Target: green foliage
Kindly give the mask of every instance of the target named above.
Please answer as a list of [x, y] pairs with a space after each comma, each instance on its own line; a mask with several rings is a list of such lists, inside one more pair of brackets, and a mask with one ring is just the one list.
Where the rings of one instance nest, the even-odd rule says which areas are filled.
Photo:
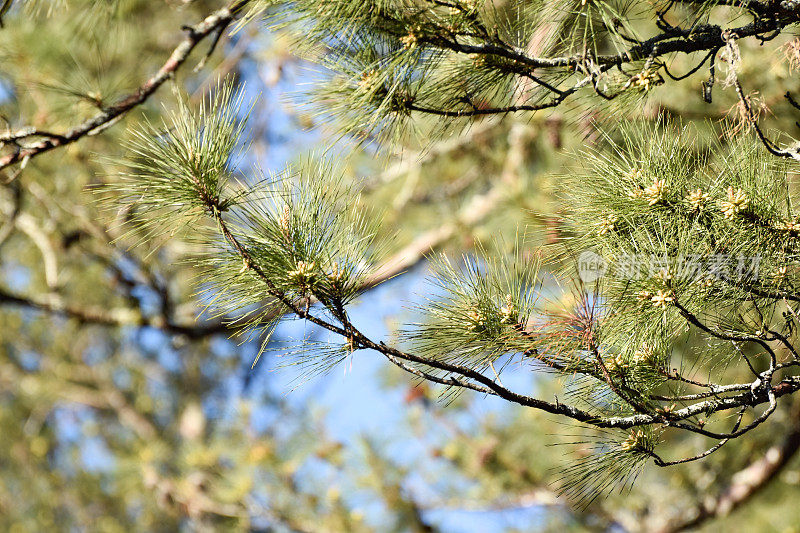
[[312, 295], [325, 305], [345, 305], [359, 295], [380, 250], [373, 241], [375, 218], [359, 201], [358, 192], [343, 181], [341, 170], [327, 160], [309, 160], [288, 167], [282, 174], [271, 177], [272, 186], [262, 194], [258, 193], [249, 197], [232, 217], [241, 234], [241, 242], [252, 256], [254, 263], [275, 285], [280, 291], [301, 298]]
[[[332, 72], [328, 82], [315, 89], [313, 96], [322, 119], [333, 122], [340, 132], [362, 139], [397, 140], [415, 130], [419, 136], [439, 136], [465, 125], [463, 118], [509, 109], [548, 106], [555, 86], [578, 78], [572, 65], [546, 70], [531, 78], [528, 70], [540, 59], [522, 54], [533, 46], [533, 55], [546, 54], [565, 57], [582, 53], [591, 45], [597, 53], [619, 52], [627, 42], [619, 37], [620, 26], [638, 2], [528, 2], [513, 5], [493, 2], [446, 2], [403, 0], [361, 2], [329, 0], [322, 2], [292, 2], [292, 8], [270, 18], [297, 37], [296, 45], [312, 59], [320, 62]], [[628, 88], [630, 75], [617, 77], [612, 85]], [[424, 120], [425, 112], [450, 118], [450, 120]], [[610, 45], [597, 48], [609, 38]]]
[[[198, 280], [204, 287], [200, 292], [215, 317], [236, 316], [235, 325], [249, 338], [261, 338], [263, 352], [279, 319], [292, 308], [292, 303], [315, 298], [342, 320], [345, 306], [363, 290], [378, 250], [373, 245], [370, 213], [361, 207], [352, 188], [345, 186], [335, 167], [324, 161], [305, 161], [279, 175], [263, 178], [254, 187], [234, 178], [237, 150], [243, 149], [241, 134], [247, 117], [241, 120], [241, 93], [234, 93], [230, 83], [219, 85], [214, 95], [195, 112], [184, 102], [159, 129], [149, 125], [133, 134], [129, 147], [128, 173], [108, 190], [108, 200], [129, 206], [131, 233], [142, 234], [145, 242], [160, 234], [191, 226], [191, 237], [204, 253], [196, 258]], [[200, 232], [203, 223], [214, 222], [219, 233]]]
[[540, 281], [538, 277], [539, 261], [523, 258], [520, 251], [516, 257], [508, 258], [481, 250], [476, 258], [464, 257], [464, 266], [454, 264], [446, 257], [442, 257], [435, 263], [430, 296], [419, 311], [425, 321], [403, 334], [416, 353], [432, 359], [441, 359], [483, 370], [503, 355], [514, 354], [524, 350], [519, 333], [529, 321], [534, 311]]
[[[152, 191], [179, 218], [192, 208], [216, 224], [217, 234], [201, 240], [204, 290], [219, 316], [239, 316], [243, 331], [269, 339], [269, 332], [287, 311], [342, 336], [346, 347], [331, 346], [297, 362], [315, 374], [345, 360], [348, 349], [373, 348], [407, 371], [438, 382], [538, 404], [505, 388], [493, 363], [503, 355], [532, 357], [573, 380], [570, 395], [592, 406], [590, 413], [575, 415], [602, 427], [617, 425], [614, 417], [629, 417], [623, 426], [635, 428], [617, 443], [599, 445], [591, 456], [565, 471], [563, 491], [574, 499], [590, 501], [606, 490], [632, 480], [648, 458], [664, 463], [653, 449], [679, 397], [680, 385], [692, 382], [670, 373], [670, 350], [693, 325], [708, 342], [732, 341], [764, 348], [763, 357], [771, 357], [769, 369], [758, 375], [755, 387], [776, 372], [776, 355], [766, 341], [779, 341], [792, 349], [782, 330], [786, 323], [771, 324], [778, 312], [776, 288], [764, 284], [754, 271], [699, 271], [712, 257], [737, 257], [740, 263], [765, 255], [766, 265], [783, 264], [792, 252], [794, 221], [778, 216], [788, 198], [778, 193], [784, 178], [761, 151], [733, 144], [728, 155], [692, 154], [692, 140], [668, 127], [624, 134], [622, 144], [586, 154], [588, 172], [569, 178], [573, 207], [566, 229], [575, 236], [565, 242], [568, 250], [584, 249], [599, 242], [606, 257], [660, 260], [665, 266], [642, 275], [619, 270], [589, 299], [581, 287], [577, 307], [544, 323], [533, 318], [539, 264], [519, 254], [510, 262], [482, 254], [478, 261], [468, 260], [463, 270], [442, 259], [435, 280], [445, 298], [432, 298], [421, 310], [427, 321], [404, 335], [412, 349], [408, 354], [369, 339], [349, 320], [345, 307], [367, 283], [373, 243], [355, 194], [336, 185], [342, 181], [332, 166], [310, 164], [227, 201], [222, 165], [240, 140], [229, 132], [231, 119], [187, 120], [179, 117], [165, 129], [182, 131], [180, 124], [189, 124], [186, 135], [169, 137], [166, 146], [179, 175]], [[162, 164], [139, 157], [138, 175], [146, 178], [122, 184], [123, 198], [134, 206], [151, 191], [148, 183], [164, 173]], [[138, 155], [156, 153], [163, 141], [156, 136], [139, 133]], [[209, 111], [232, 118], [229, 90], [221, 90]], [[761, 244], [772, 233], [782, 237], [777, 256], [769, 257]], [[705, 431], [693, 414], [677, 419], [683, 429]], [[216, 142], [198, 143], [197, 139], [227, 139], [225, 156], [220, 158]], [[744, 429], [748, 432], [774, 411], [774, 395], [771, 409]], [[682, 272], [689, 257], [701, 262], [692, 272]], [[309, 313], [312, 297], [321, 304], [317, 314]], [[704, 410], [709, 418], [717, 411], [711, 399]], [[148, 208], [161, 221], [171, 218]], [[495, 380], [481, 374], [491, 367]], [[715, 312], [726, 309], [724, 322]], [[469, 381], [450, 377], [455, 371]]]
[[668, 125], [659, 132], [646, 127], [627, 135], [620, 144], [612, 144], [610, 151], [582, 154], [586, 169], [569, 179], [570, 203], [574, 206], [568, 221], [573, 238], [567, 241], [570, 250], [593, 249], [610, 261], [609, 275], [603, 281], [603, 293], [615, 310], [604, 322], [604, 336], [611, 345], [617, 346], [626, 365], [644, 345], [660, 354], [676, 343], [688, 324], [676, 309], [677, 304], [693, 315], [712, 319], [719, 327], [732, 334], [755, 335], [781, 323], [780, 310], [768, 297], [792, 285], [797, 242], [792, 201], [787, 192], [786, 169], [749, 140], [698, 153], [692, 130]]
[[[176, 88], [191, 91], [183, 101], [165, 86], [142, 106], [79, 142], [27, 162], [18, 174], [13, 168], [0, 171], [0, 420], [7, 429], [0, 437], [0, 531], [78, 530], [102, 531], [211, 529], [245, 531], [269, 525], [278, 529], [347, 531], [368, 530], [353, 503], [327, 494], [332, 482], [320, 476], [299, 481], [308, 465], [331, 470], [338, 481], [354, 478], [330, 450], [341, 446], [311, 414], [263, 391], [266, 372], [254, 372], [249, 391], [243, 383], [253, 353], [250, 346], [239, 348], [225, 339], [237, 328], [201, 317], [194, 280], [205, 273], [182, 259], [198, 245], [189, 235], [209, 235], [215, 223], [198, 219], [193, 184], [180, 178], [197, 174], [222, 203], [239, 201], [244, 190], [233, 174], [236, 132], [244, 124], [236, 114], [201, 112], [200, 108], [217, 100], [204, 95], [228, 66], [221, 52], [232, 46], [226, 34], [204, 68], [191, 72], [210, 44], [205, 41], [174, 78]], [[184, 34], [180, 26], [195, 23], [222, 6], [222, 2], [158, 3], [135, 0], [108, 2], [73, 0], [61, 2], [12, 2], [0, 32], [3, 63], [1, 112], [4, 132], [30, 127], [62, 133], [111, 104], [157, 72]], [[151, 220], [143, 212], [99, 211], [95, 201], [98, 184], [112, 177], [116, 187], [122, 156], [131, 156], [134, 171], [124, 179], [145, 180], [160, 192], [145, 195]], [[237, 35], [270, 63], [281, 53], [262, 44], [248, 27]], [[142, 143], [125, 132], [131, 128], [148, 134], [149, 167], [124, 142]], [[119, 223], [129, 216], [147, 225], [143, 231], [123, 234]], [[202, 162], [185, 157], [189, 147], [211, 155]], [[252, 423], [266, 412], [277, 421], [265, 428]], [[217, 96], [227, 91], [232, 102], [241, 96], [234, 86], [222, 87]], [[0, 158], [20, 146], [2, 142]], [[183, 226], [170, 240], [160, 233]], [[184, 208], [179, 214], [162, 195]], [[279, 197], [284, 183], [277, 181], [274, 193]], [[22, 295], [21, 305], [7, 295]], [[21, 139], [23, 146], [40, 139]]]
[[[266, 349], [277, 322], [290, 313], [338, 334], [338, 341], [307, 342], [284, 353], [301, 380], [323, 373], [368, 347], [415, 377], [439, 384], [450, 400], [446, 412], [428, 402], [424, 384], [410, 389], [406, 397], [420, 437], [410, 447], [437, 441], [430, 456], [450, 467], [442, 501], [513, 507], [523, 502], [569, 502], [567, 522], [576, 529], [629, 528], [692, 508], [701, 499], [725, 496], [746, 463], [795, 430], [796, 414], [787, 408], [796, 382], [797, 226], [791, 175], [758, 145], [721, 133], [715, 121], [684, 127], [652, 117], [683, 114], [685, 121], [736, 114], [735, 135], [754, 128], [742, 101], [763, 113], [760, 124], [792, 131], [788, 113], [767, 114], [791, 87], [792, 41], [783, 34], [795, 15], [760, 16], [767, 3], [749, 3], [749, 10], [723, 2], [642, 3], [629, 1], [485, 2], [306, 0], [288, 3], [252, 2], [236, 29], [241, 42], [220, 41], [232, 61], [202, 60], [197, 74], [184, 67], [174, 82], [195, 92], [161, 107], [146, 102], [123, 143], [120, 127], [99, 130], [56, 154], [26, 159], [19, 173], [2, 177], [0, 244], [3, 262], [0, 420], [10, 429], [0, 442], [4, 465], [0, 527], [32, 529], [47, 527], [252, 529], [262, 527], [340, 531], [433, 529], [405, 483], [419, 472], [395, 465], [379, 442], [366, 438], [363, 453], [346, 455], [315, 421], [272, 397], [260, 400], [275, 412], [269, 431], [254, 432], [247, 402], [233, 401], [236, 414], [220, 418], [219, 395], [243, 351], [220, 356], [219, 336], [237, 333]], [[180, 37], [180, 24], [201, 19], [221, 5], [196, 1], [175, 9], [130, 1], [31, 3], [5, 13], [2, 43], [13, 98], [2, 105], [10, 130], [30, 126], [60, 132], [103, 110], [158, 69]], [[247, 22], [264, 12], [277, 32], [295, 37], [296, 52], [326, 67], [326, 83], [314, 89], [318, 116], [363, 143], [345, 165], [310, 157], [268, 176], [240, 164], [263, 145], [246, 141], [242, 92], [230, 81], [206, 92], [219, 71], [237, 70], [235, 55], [254, 60]], [[432, 285], [398, 336], [403, 348], [366, 336], [351, 319], [350, 307], [382, 278], [376, 269], [388, 251], [415, 249], [418, 232], [425, 248], [469, 248], [462, 263], [436, 255]], [[747, 18], [776, 29], [716, 50], [725, 85], [764, 79], [760, 97], [716, 89], [713, 104], [695, 105], [699, 83], [710, 84], [706, 67], [684, 84], [672, 83], [670, 72], [692, 72], [723, 31]], [[596, 283], [554, 279], [531, 248], [554, 239], [540, 254], [572, 265], [572, 256], [591, 248], [611, 263], [605, 278]], [[721, 277], [686, 278], [671, 258], [760, 257], [759, 273]], [[476, 416], [485, 394], [583, 420], [567, 429], [530, 408], [502, 411], [508, 417]], [[685, 54], [631, 54], [656, 29], [664, 48], [701, 45], [712, 35], [710, 48]], [[662, 266], [633, 279], [617, 272], [618, 263], [633, 256], [668, 258]], [[381, 502], [383, 523], [366, 522], [347, 492], [365, 491]], [[113, 460], [95, 472], [79, 460], [87, 443], [100, 442]], [[105, 179], [107, 213], [100, 217], [83, 189]], [[382, 170], [372, 151], [388, 147], [407, 153], [395, 166]], [[79, 418], [79, 442], [63, 438], [58, 420]], [[2, 142], [0, 157], [36, 141], [25, 137]], [[274, 71], [290, 70], [296, 59], [280, 49]], [[507, 115], [554, 105], [563, 115]], [[619, 119], [632, 114], [651, 124], [617, 129]], [[669, 463], [666, 457], [688, 462], [654, 474], [645, 465]], [[540, 498], [555, 478], [562, 498]], [[145, 339], [157, 331], [163, 347], [155, 351]], [[574, 159], [557, 150], [587, 145]], [[750, 432], [769, 417], [771, 433]], [[532, 239], [511, 239], [524, 225]], [[481, 394], [453, 399], [465, 387]], [[555, 201], [546, 194], [546, 185], [560, 189]], [[790, 481], [779, 479], [781, 490], [793, 494]], [[387, 223], [373, 214], [388, 206]], [[572, 443], [550, 449], [548, 439]], [[604, 498], [617, 486], [624, 495]]]
[[[210, 96], [196, 109], [190, 109], [183, 100], [178, 107], [160, 127], [147, 123], [132, 135], [125, 147], [131, 155], [130, 162], [118, 185], [109, 190], [114, 193], [112, 207], [117, 206], [117, 195], [123, 195], [120, 200], [136, 207], [131, 213], [144, 240], [149, 241], [167, 231], [173, 232], [198, 222], [204, 211], [210, 204], [216, 211], [227, 211], [237, 200], [237, 196], [229, 193], [230, 167], [237, 157], [237, 152], [247, 149], [239, 143], [244, 123], [237, 115], [241, 108], [242, 92], [234, 93], [232, 84], [218, 84], [214, 97]], [[123, 197], [132, 193], [137, 196]]]
[[593, 501], [617, 488], [621, 491], [630, 490], [646, 464], [651, 458], [656, 446], [660, 440], [656, 432], [651, 428], [633, 429], [624, 436], [617, 433], [601, 434], [585, 441], [573, 442], [572, 445], [583, 445], [588, 453], [573, 464], [564, 468], [560, 479], [563, 483], [563, 493], [583, 506], [589, 506]]

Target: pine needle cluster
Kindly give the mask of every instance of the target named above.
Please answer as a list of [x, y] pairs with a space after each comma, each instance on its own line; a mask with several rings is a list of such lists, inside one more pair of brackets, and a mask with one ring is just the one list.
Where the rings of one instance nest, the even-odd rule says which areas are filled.
[[[603, 90], [640, 95], [664, 81], [641, 61], [631, 65], [633, 72], [628, 75], [590, 64], [587, 48], [596, 55], [621, 52], [630, 43], [623, 38], [625, 31], [636, 32], [627, 22], [647, 12], [638, 2], [622, 1], [523, 2], [506, 5], [480, 0], [369, 0], [365, 2], [346, 0], [303, 1], [293, 2], [291, 10], [276, 10], [267, 17], [273, 24], [295, 36], [297, 49], [329, 70], [328, 81], [314, 89], [312, 98], [321, 117], [334, 124], [343, 133], [362, 139], [395, 140], [415, 129], [435, 136], [467, 124], [470, 117], [554, 107], [586, 85], [593, 76], [603, 71]], [[581, 55], [587, 57], [585, 66], [570, 57]]]
[[689, 326], [688, 316], [697, 317], [730, 335], [753, 336], [785, 323], [778, 302], [797, 282], [798, 233], [784, 166], [749, 140], [699, 151], [691, 130], [669, 125], [662, 129], [642, 128], [627, 132], [619, 142], [611, 142], [611, 150], [584, 153], [585, 170], [567, 179], [572, 215], [566, 220], [573, 236], [566, 243], [571, 250], [593, 250], [608, 261], [608, 272], [602, 281], [603, 294], [614, 310], [604, 320], [604, 340], [622, 350], [618, 367], [632, 366], [643, 347], [661, 354], [676, 342]]
[[476, 257], [465, 256], [461, 263], [455, 263], [445, 256], [441, 256], [434, 261], [434, 271], [431, 281], [431, 293], [418, 311], [424, 320], [403, 334], [413, 351], [426, 358], [443, 360], [483, 371], [503, 356], [524, 351], [529, 344], [525, 339], [524, 333], [533, 315], [538, 297], [540, 261], [536, 258], [526, 260], [520, 252], [510, 258], [493, 256], [481, 249]]
[[146, 124], [132, 135], [126, 169], [120, 181], [110, 187], [108, 200], [130, 206], [130, 230], [127, 236], [145, 242], [182, 229], [197, 252], [189, 259], [198, 269], [199, 296], [214, 317], [225, 317], [240, 326], [246, 338], [261, 337], [263, 350], [275, 325], [287, 312], [308, 307], [318, 302], [342, 319], [345, 306], [364, 289], [379, 250], [375, 245], [371, 228], [377, 218], [358, 203], [358, 195], [342, 183], [340, 171], [329, 161], [310, 158], [290, 166], [278, 175], [264, 176], [256, 172], [256, 179], [248, 183], [238, 174], [238, 157], [246, 148], [242, 136], [247, 114], [243, 107], [241, 91], [233, 91], [231, 83], [220, 83], [216, 91], [195, 111], [184, 104], [161, 126]]

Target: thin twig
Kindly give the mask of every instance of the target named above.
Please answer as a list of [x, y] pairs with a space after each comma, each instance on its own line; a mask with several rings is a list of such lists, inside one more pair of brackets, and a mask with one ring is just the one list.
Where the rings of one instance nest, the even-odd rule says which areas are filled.
[[22, 148], [0, 158], [0, 170], [19, 162], [24, 162], [43, 153], [75, 142], [86, 136], [95, 135], [111, 125], [126, 113], [146, 101], [162, 85], [175, 74], [186, 61], [194, 48], [208, 36], [221, 28], [226, 28], [250, 0], [238, 0], [228, 7], [216, 11], [199, 23], [185, 28], [187, 35], [153, 77], [149, 79], [134, 92], [122, 98], [93, 117], [62, 134], [45, 134], [45, 138]]

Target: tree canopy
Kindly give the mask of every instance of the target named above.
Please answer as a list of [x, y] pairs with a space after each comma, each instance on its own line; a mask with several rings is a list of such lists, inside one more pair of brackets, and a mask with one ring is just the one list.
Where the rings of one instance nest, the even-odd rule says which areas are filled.
[[[525, 500], [548, 509], [540, 527], [676, 531], [707, 524], [769, 490], [793, 494], [791, 462], [800, 446], [797, 316], [800, 232], [797, 213], [794, 73], [800, 61], [800, 3], [768, 1], [513, 1], [368, 0], [192, 2], [179, 6], [124, 0], [107, 3], [73, 0], [60, 3], [6, 2], [1, 7], [5, 133], [0, 135], [3, 359], [4, 478], [0, 504], [9, 526], [22, 531], [47, 526], [154, 529], [235, 527], [287, 530], [446, 530], [410, 485], [415, 472], [368, 435], [357, 453], [327, 435], [326, 424], [264, 384], [248, 389], [269, 358], [304, 381], [381, 356], [387, 388], [406, 387], [407, 433], [428, 444], [427, 460], [448, 470], [442, 500], [506, 506]], [[417, 276], [423, 264], [429, 283], [382, 335], [369, 325], [375, 290]], [[314, 131], [320, 151], [275, 159], [278, 122]], [[494, 400], [510, 421], [484, 416], [465, 430], [458, 417]], [[296, 344], [274, 353], [292, 318], [310, 327]], [[268, 103], [305, 76], [312, 88], [295, 90], [278, 113]], [[382, 510], [364, 517], [355, 496], [362, 489]], [[327, 471], [353, 493], [325, 492]], [[744, 516], [758, 524], [765, 506], [752, 504]], [[464, 478], [474, 481], [478, 497], [454, 487]], [[791, 509], [773, 527], [795, 524]], [[254, 408], [270, 421], [255, 430]], [[412, 420], [420, 407], [427, 423]]]

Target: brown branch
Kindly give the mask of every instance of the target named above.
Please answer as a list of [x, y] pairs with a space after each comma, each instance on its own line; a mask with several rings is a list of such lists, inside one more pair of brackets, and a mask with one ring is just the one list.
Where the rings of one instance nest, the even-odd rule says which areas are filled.
[[[616, 425], [619, 421], [606, 419], [599, 421], [595, 415], [570, 405], [550, 402], [517, 393], [506, 388], [470, 367], [427, 358], [408, 353], [386, 345], [382, 342], [376, 343], [353, 326], [336, 306], [325, 305], [343, 325], [340, 327], [310, 313], [308, 298], [305, 306], [300, 306], [288, 295], [279, 289], [233, 232], [218, 207], [218, 200], [210, 196], [199, 180], [195, 180], [198, 187], [198, 195], [205, 205], [207, 214], [215, 221], [221, 234], [231, 247], [243, 260], [244, 268], [256, 274], [266, 286], [267, 292], [296, 316], [347, 339], [353, 349], [365, 348], [373, 350], [384, 355], [391, 361], [395, 359], [419, 364], [462, 377], [473, 381], [465, 381], [454, 377], [444, 378], [436, 378], [436, 382], [470, 389], [487, 394], [495, 395], [508, 401], [554, 414], [561, 414], [578, 421], [585, 422]], [[409, 365], [397, 365], [404, 369]], [[641, 420], [631, 416], [630, 420]]]
[[774, 141], [768, 138], [758, 123], [758, 115], [754, 112], [750, 103], [750, 98], [745, 93], [738, 77], [734, 74], [733, 82], [735, 90], [745, 114], [745, 119], [754, 130], [758, 139], [762, 143], [769, 153], [778, 157], [800, 160], [800, 152], [795, 148], [782, 148]]
[[795, 455], [800, 447], [800, 420], [796, 420], [794, 425], [780, 444], [773, 446], [759, 459], [733, 475], [730, 485], [716, 497], [698, 505], [690, 511], [681, 513], [685, 518], [677, 517], [658, 529], [659, 533], [674, 533], [695, 528], [711, 519], [727, 515], [734, 510], [744, 504], [772, 481]]
[[[455, 222], [447, 223], [439, 227], [420, 234], [413, 241], [391, 256], [369, 276], [365, 279], [362, 285], [357, 288], [359, 292], [368, 291], [387, 281], [404, 273], [422, 262], [426, 257], [457, 235], [459, 230], [468, 229], [478, 224], [500, 205], [506, 193], [506, 188], [504, 184], [497, 184], [484, 194], [477, 194], [464, 206], [458, 214]], [[270, 322], [287, 310], [276, 307], [274, 313], [264, 317], [264, 322]], [[311, 297], [308, 301], [311, 305], [318, 302], [315, 298]], [[305, 299], [294, 303], [299, 306], [305, 303]]]
[[[663, 467], [672, 466], [689, 462], [701, 459], [710, 455], [723, 447], [726, 443], [730, 441], [730, 438], [726, 438], [721, 440], [713, 446], [702, 452], [693, 456], [683, 458], [675, 460], [666, 461], [656, 454], [652, 453], [656, 466]], [[747, 408], [743, 406], [740, 410], [731, 432], [737, 431], [741, 423]]]
[[46, 137], [0, 158], [0, 170], [16, 163], [26, 161], [47, 151], [73, 143], [86, 136], [92, 136], [111, 126], [126, 113], [144, 102], [180, 68], [184, 64], [195, 47], [208, 36], [221, 32], [232, 22], [250, 0], [238, 0], [229, 6], [216, 11], [194, 26], [185, 27], [187, 35], [173, 51], [169, 58], [161, 67], [156, 74], [149, 79], [134, 92], [122, 98], [93, 117], [62, 134], [52, 134], [36, 130], [35, 135]]
[[[695, 404], [674, 412], [667, 417], [662, 413], [646, 413], [629, 416], [598, 417], [569, 405], [549, 402], [516, 393], [471, 368], [421, 357], [372, 341], [347, 322], [344, 329], [329, 323], [309, 313], [307, 308], [298, 304], [276, 289], [264, 272], [255, 264], [247, 251], [229, 229], [218, 211], [214, 211], [214, 216], [226, 238], [245, 261], [247, 266], [258, 274], [270, 288], [270, 293], [293, 313], [331, 331], [354, 341], [354, 347], [372, 349], [381, 353], [394, 363], [405, 361], [423, 365], [452, 374], [446, 378], [419, 371], [406, 364], [398, 365], [420, 377], [446, 385], [467, 388], [486, 394], [495, 395], [511, 402], [564, 416], [600, 427], [623, 428], [659, 423], [717, 438], [727, 438], [735, 435], [722, 435], [678, 423], [701, 413], [712, 413], [746, 406], [755, 407], [764, 403], [770, 403], [770, 407], [757, 421], [762, 422], [775, 407], [777, 398], [800, 390], [800, 380], [788, 377], [773, 387], [758, 387], [744, 393], [724, 398], [716, 398]], [[227, 331], [229, 327], [223, 323], [210, 325], [206, 327], [189, 327], [130, 316], [131, 309], [122, 309], [117, 312], [88, 307], [68, 306], [59, 300], [35, 299], [18, 296], [0, 289], [0, 303], [18, 305], [63, 315], [85, 322], [115, 326], [128, 325], [148, 325], [195, 338]], [[454, 378], [453, 373], [466, 379]], [[758, 424], [751, 424], [748, 430]]]
[[[458, 41], [456, 34], [449, 38], [434, 35], [421, 38], [420, 42], [457, 53], [482, 55], [507, 59], [513, 63], [506, 67], [507, 71], [531, 79], [535, 70], [576, 71], [592, 72], [590, 78], [596, 93], [607, 99], [612, 99], [620, 94], [606, 95], [599, 90], [597, 83], [598, 75], [616, 67], [646, 59], [649, 64], [664, 56], [679, 53], [690, 54], [698, 52], [708, 52], [702, 62], [690, 72], [697, 70], [729, 40], [737, 40], [752, 37], [760, 38], [766, 34], [778, 34], [786, 28], [799, 22], [797, 13], [754, 1], [747, 6], [761, 15], [749, 24], [725, 30], [720, 26], [708, 24], [696, 24], [687, 29], [675, 27], [663, 28], [663, 32], [637, 44], [618, 54], [588, 56], [581, 54], [559, 57], [535, 57], [518, 50], [487, 34], [479, 45]], [[439, 116], [453, 118], [537, 110], [556, 107], [586, 84], [582, 81], [563, 90], [553, 86], [538, 84], [556, 95], [552, 100], [537, 104], [524, 104], [482, 108], [475, 106], [459, 109], [447, 109], [435, 108], [412, 102], [406, 105], [409, 110]], [[781, 156], [791, 157], [786, 151], [782, 151]]]
[[[700, 402], [668, 414], [656, 411], [627, 416], [599, 417], [576, 407], [558, 402], [554, 403], [514, 392], [470, 367], [415, 355], [374, 341], [363, 334], [347, 319], [341, 308], [327, 300], [326, 306], [340, 322], [338, 326], [310, 313], [307, 298], [305, 306], [299, 305], [288, 295], [277, 287], [231, 230], [218, 208], [218, 201], [207, 193], [203, 186], [198, 182], [198, 192], [209, 216], [215, 220], [222, 235], [236, 253], [242, 258], [245, 268], [255, 273], [266, 285], [268, 293], [298, 317], [345, 338], [353, 349], [366, 348], [382, 354], [391, 361], [400, 360], [421, 365], [464, 378], [436, 378], [436, 382], [470, 389], [497, 396], [507, 401], [553, 414], [563, 415], [574, 420], [605, 428], [627, 428], [658, 423], [719, 439], [735, 437], [756, 427], [770, 416], [777, 406], [777, 399], [784, 395], [793, 393], [800, 389], [800, 379], [789, 377], [773, 387], [770, 383], [774, 367], [757, 376], [750, 391], [730, 397]], [[703, 412], [710, 414], [716, 412], [746, 406], [754, 407], [769, 402], [769, 406], [759, 417], [746, 427], [729, 434], [718, 434], [680, 422]], [[408, 365], [398, 365], [405, 369]]]
[[225, 333], [230, 331], [230, 327], [222, 322], [207, 325], [183, 325], [164, 320], [160, 316], [152, 318], [142, 317], [139, 310], [124, 307], [116, 309], [110, 309], [91, 306], [79, 306], [65, 303], [59, 298], [55, 297], [51, 298], [31, 297], [14, 294], [0, 287], [0, 305], [13, 305], [63, 316], [77, 320], [82, 323], [119, 327], [124, 326], [133, 326], [137, 327], [148, 326], [160, 329], [170, 333], [183, 335], [195, 339], [217, 334]]
[[4, 28], [4, 23], [3, 18], [12, 5], [13, 1], [14, 0], [4, 0], [2, 5], [0, 5], [0, 28]]
[[417, 105], [412, 103], [407, 106], [409, 110], [422, 113], [445, 117], [455, 118], [499, 114], [504, 114], [525, 111], [536, 111], [556, 107], [564, 101], [569, 96], [575, 93], [583, 84], [582, 82], [573, 87], [559, 93], [559, 95], [551, 100], [540, 104], [531, 104], [513, 105], [498, 107], [488, 107], [484, 108], [478, 107], [467, 109], [450, 110], [431, 108]]

